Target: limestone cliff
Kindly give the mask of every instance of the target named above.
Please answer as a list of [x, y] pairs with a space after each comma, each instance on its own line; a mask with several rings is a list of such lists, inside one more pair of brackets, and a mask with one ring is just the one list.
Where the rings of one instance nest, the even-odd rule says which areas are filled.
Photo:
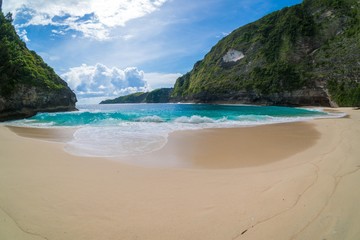
[[11, 23], [11, 14], [4, 16], [0, 11], [0, 121], [29, 117], [39, 112], [68, 111], [76, 110], [75, 105], [76, 101], [76, 96], [69, 88], [66, 83], [55, 73], [53, 69], [46, 64], [35, 52], [28, 50], [25, 43], [20, 39]]
[[207, 102], [223, 102], [280, 105], [360, 106], [360, 0], [306, 0], [302, 3], [270, 14], [255, 22], [242, 27], [234, 31], [214, 46], [204, 59], [196, 63], [191, 71], [177, 80], [172, 95], [172, 101]]

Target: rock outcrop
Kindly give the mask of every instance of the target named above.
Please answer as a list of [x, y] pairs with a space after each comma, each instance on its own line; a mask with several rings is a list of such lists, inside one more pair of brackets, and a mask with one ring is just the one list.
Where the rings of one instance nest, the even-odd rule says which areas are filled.
[[22, 42], [11, 23], [11, 13], [5, 17], [0, 11], [0, 105], [0, 121], [10, 120], [28, 117], [32, 116], [39, 112], [71, 111], [75, 110], [76, 96], [69, 88], [66, 83], [55, 73], [53, 69], [46, 64], [35, 52], [28, 50], [24, 42]]
[[203, 102], [225, 102], [255, 104], [284, 105], [299, 106], [303, 105], [326, 106], [336, 105], [345, 106], [360, 106], [360, 0], [304, 0], [303, 3], [272, 13], [253, 23], [244, 26], [234, 31], [214, 46], [204, 59], [196, 63], [191, 71], [177, 80], [172, 95], [172, 101]]
[[20, 119], [30, 117], [40, 112], [51, 112], [68, 111], [72, 111], [76, 110], [75, 105], [76, 101], [76, 97], [74, 93], [65, 87], [56, 91], [52, 90], [35, 87], [24, 85], [18, 85], [14, 90], [12, 94], [5, 97], [0, 96], [0, 121], [5, 121], [9, 120]]

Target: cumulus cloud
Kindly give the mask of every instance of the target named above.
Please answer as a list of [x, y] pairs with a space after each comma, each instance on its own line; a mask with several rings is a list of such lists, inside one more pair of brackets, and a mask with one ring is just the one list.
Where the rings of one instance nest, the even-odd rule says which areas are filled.
[[105, 99], [112, 98], [137, 92], [146, 92], [157, 88], [170, 87], [172, 88], [177, 78], [182, 75], [179, 73], [155, 73], [157, 72], [144, 73], [144, 71], [139, 70], [135, 67], [129, 67], [124, 69], [120, 69], [116, 67], [110, 68], [100, 63], [95, 64], [97, 65], [91, 66], [84, 64], [78, 67], [70, 68], [69, 71], [60, 76], [67, 82], [69, 86], [77, 95], [81, 103], [97, 103]]
[[21, 30], [18, 30], [17, 28], [17, 32], [21, 39], [25, 42], [29, 42], [30, 40], [27, 35], [27, 31], [25, 29]]
[[69, 71], [61, 75], [63, 79], [67, 82], [70, 88], [75, 91], [75, 92], [79, 98], [110, 97], [115, 97], [132, 93], [142, 91], [148, 91], [150, 88], [144, 77], [144, 72], [134, 67], [130, 67], [123, 70], [115, 67], [111, 68], [99, 63], [94, 66], [83, 65], [78, 67], [71, 68]]
[[28, 0], [6, 0], [3, 7], [5, 12], [9, 11], [13, 13], [15, 18], [22, 14], [22, 19], [27, 21], [20, 26], [25, 27], [31, 25], [51, 25], [64, 27], [66, 31], [73, 30], [83, 33], [83, 36], [99, 40], [105, 40], [109, 38], [111, 29], [116, 27], [123, 26], [130, 20], [143, 17], [159, 9], [167, 0], [90, 0], [86, 1], [70, 0], [65, 1], [61, 0], [51, 0], [53, 1], [43, 0], [34, 1]]

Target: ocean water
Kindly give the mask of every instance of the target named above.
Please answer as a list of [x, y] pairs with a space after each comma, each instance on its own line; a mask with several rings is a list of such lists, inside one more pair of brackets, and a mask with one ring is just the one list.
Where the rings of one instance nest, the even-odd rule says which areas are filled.
[[29, 119], [14, 121], [8, 124], [19, 126], [56, 128], [76, 127], [73, 140], [67, 143], [65, 149], [74, 155], [87, 156], [114, 157], [132, 156], [148, 153], [160, 149], [166, 144], [170, 132], [185, 130], [195, 130], [209, 128], [223, 128], [244, 127], [287, 122], [302, 121], [318, 118], [324, 118], [341, 117], [341, 114], [326, 113], [318, 109], [311, 109], [265, 106], [225, 105], [190, 104], [112, 104], [110, 105], [85, 105], [77, 106], [80, 111], [74, 112], [50, 113], [41, 113]]

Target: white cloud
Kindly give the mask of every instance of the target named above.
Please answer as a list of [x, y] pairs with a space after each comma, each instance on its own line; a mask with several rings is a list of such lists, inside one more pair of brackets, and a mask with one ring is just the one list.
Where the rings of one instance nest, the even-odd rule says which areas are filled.
[[79, 67], [71, 68], [68, 72], [61, 75], [68, 84], [71, 89], [74, 90], [79, 98], [108, 97], [115, 97], [132, 93], [142, 91], [147, 91], [150, 89], [148, 84], [144, 78], [144, 72], [134, 67], [127, 68], [123, 70], [115, 67], [109, 68], [102, 64], [99, 63], [94, 66], [83, 65]]
[[67, 72], [60, 76], [67, 82], [69, 86], [77, 95], [81, 103], [96, 103], [105, 99], [112, 98], [137, 92], [145, 92], [153, 89], [165, 87], [173, 87], [174, 84], [177, 78], [182, 75], [179, 73], [146, 73], [134, 67], [129, 67], [124, 69], [120, 69], [116, 67], [110, 68], [100, 63], [95, 64], [97, 65], [91, 66], [84, 64], [81, 66], [72, 68]]
[[134, 19], [143, 17], [161, 8], [168, 0], [90, 0], [86, 1], [70, 0], [65, 1], [61, 0], [51, 0], [53, 1], [43, 0], [34, 1], [28, 0], [8, 0], [3, 4], [4, 12], [13, 12], [15, 20], [17, 15], [26, 13], [28, 20], [21, 26], [24, 27], [31, 25], [52, 25], [65, 27], [66, 30], [73, 30], [81, 32], [86, 37], [101, 40], [105, 40], [109, 38], [111, 29], [116, 27], [123, 26], [129, 21]]
[[57, 30], [54, 29], [50, 31], [55, 35], [65, 35], [66, 33], [65, 32], [61, 30]]
[[129, 40], [135, 37], [133, 36], [135, 35], [128, 34], [127, 35], [123, 35], [121, 38], [124, 40]]
[[155, 73], [145, 73], [145, 78], [146, 80], [152, 88], [157, 89], [155, 88], [169, 87], [173, 87], [177, 78], [178, 78], [183, 75], [179, 73], [157, 73], [153, 72]]
[[22, 30], [17, 30], [18, 34], [23, 41], [25, 42], [29, 42], [30, 40], [27, 35], [27, 31], [24, 29]]

